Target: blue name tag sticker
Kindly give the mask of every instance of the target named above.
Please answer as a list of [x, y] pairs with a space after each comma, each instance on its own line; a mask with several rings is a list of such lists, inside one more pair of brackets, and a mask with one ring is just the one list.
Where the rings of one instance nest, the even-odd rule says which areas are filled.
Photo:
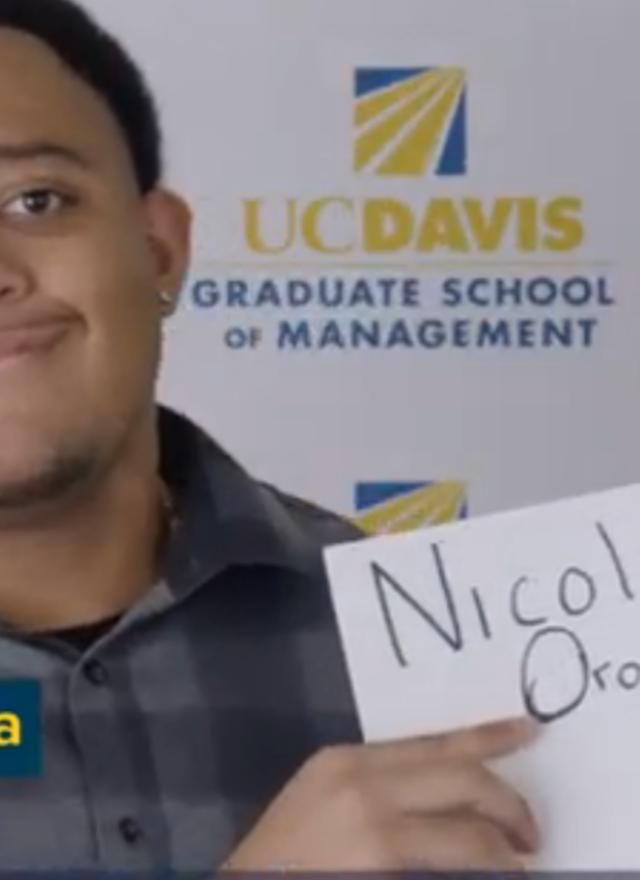
[[39, 681], [31, 680], [0, 680], [0, 778], [34, 778], [42, 775], [43, 754], [42, 701], [41, 685]]

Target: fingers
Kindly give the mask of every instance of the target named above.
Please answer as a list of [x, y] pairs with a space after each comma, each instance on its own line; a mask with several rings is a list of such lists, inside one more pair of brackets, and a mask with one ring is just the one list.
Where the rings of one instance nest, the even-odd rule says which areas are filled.
[[530, 742], [537, 732], [536, 724], [518, 718], [432, 737], [420, 737], [368, 745], [335, 747], [318, 756], [311, 766], [309, 778], [323, 791], [334, 792], [344, 818], [336, 818], [339, 829], [354, 821], [356, 830], [349, 833], [350, 847], [359, 838], [369, 842], [376, 858], [380, 857], [392, 867], [427, 868], [442, 870], [523, 870], [525, 854], [535, 852], [539, 847], [539, 831], [526, 801], [511, 787], [485, 766], [484, 762], [508, 754]]
[[489, 760], [507, 755], [531, 743], [539, 733], [539, 725], [531, 718], [520, 718], [501, 721], [464, 729], [450, 733], [426, 738], [424, 747], [435, 756], [442, 757], [446, 756], [484, 760]]
[[482, 762], [509, 753], [531, 741], [536, 735], [537, 725], [527, 719], [511, 719], [432, 737], [421, 737], [378, 744], [367, 748], [363, 756], [366, 762], [371, 762], [369, 779], [380, 779], [380, 797], [387, 797], [395, 810], [407, 812], [439, 813], [455, 810], [472, 810], [501, 826], [513, 844], [523, 851], [531, 852], [539, 846], [539, 831], [526, 801], [509, 786], [483, 766]]
[[427, 869], [445, 871], [522, 871], [526, 867], [523, 859], [514, 851], [503, 831], [489, 821], [478, 818], [438, 816], [422, 821], [414, 817], [403, 822], [394, 830], [391, 839], [395, 862], [405, 869]]
[[539, 847], [539, 831], [528, 804], [515, 790], [482, 765], [468, 762], [444, 762], [429, 766], [428, 772], [421, 773], [418, 767], [411, 772], [392, 772], [383, 784], [395, 810], [406, 813], [438, 813], [462, 810], [472, 811], [498, 825], [504, 830], [513, 845], [524, 852], [533, 852]]
[[377, 754], [381, 760], [396, 764], [401, 761], [416, 763], [457, 758], [484, 761], [507, 755], [529, 744], [537, 735], [540, 727], [530, 718], [520, 718], [500, 721], [433, 736], [425, 736], [374, 744], [372, 754]]

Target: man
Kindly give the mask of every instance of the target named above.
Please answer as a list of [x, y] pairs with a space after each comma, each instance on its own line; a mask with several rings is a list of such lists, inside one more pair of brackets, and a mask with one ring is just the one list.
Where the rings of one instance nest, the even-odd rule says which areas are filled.
[[117, 43], [68, 0], [0, 0], [0, 678], [39, 678], [44, 696], [45, 768], [41, 779], [0, 782], [0, 862], [1, 868], [174, 870], [257, 869], [517, 868], [537, 843], [537, 830], [525, 802], [485, 767], [485, 762], [525, 744], [532, 734], [527, 722], [507, 722], [445, 736], [363, 746], [321, 563], [321, 546], [356, 536], [353, 529], [336, 518], [255, 482], [192, 423], [153, 402], [163, 323], [175, 306], [189, 259], [189, 211], [179, 198], [161, 187], [160, 137], [154, 107], [139, 72]]

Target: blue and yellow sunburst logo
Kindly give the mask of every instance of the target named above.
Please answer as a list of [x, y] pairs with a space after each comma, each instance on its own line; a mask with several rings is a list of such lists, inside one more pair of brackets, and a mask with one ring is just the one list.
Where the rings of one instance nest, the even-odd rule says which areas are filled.
[[466, 173], [467, 151], [466, 87], [465, 71], [456, 67], [391, 68], [360, 68], [355, 73], [355, 109], [354, 114], [356, 131], [354, 165], [356, 171], [387, 175], [421, 176], [431, 169], [438, 175], [460, 175]]
[[356, 508], [358, 515], [355, 522], [366, 534], [374, 535], [390, 534], [411, 531], [418, 528], [452, 522], [467, 517], [466, 487], [463, 483], [451, 481], [442, 482], [400, 483], [359, 483], [356, 487]]

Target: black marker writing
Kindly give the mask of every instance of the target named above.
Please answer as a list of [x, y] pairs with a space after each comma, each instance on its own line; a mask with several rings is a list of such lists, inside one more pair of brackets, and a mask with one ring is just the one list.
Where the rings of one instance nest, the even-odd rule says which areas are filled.
[[640, 683], [640, 664], [632, 661], [623, 665], [620, 669], [617, 676], [619, 684], [626, 690], [631, 690], [636, 688]]
[[607, 661], [598, 667], [594, 669], [592, 673], [598, 687], [602, 690], [606, 690], [606, 682], [604, 677], [604, 673], [611, 667], [611, 662]]
[[475, 586], [471, 591], [471, 592], [478, 616], [482, 633], [488, 641], [492, 638], [492, 633], [489, 621], [480, 592]]
[[[521, 678], [523, 698], [528, 711], [541, 720], [550, 721], [568, 714], [585, 698], [592, 676], [599, 691], [605, 691], [611, 679], [626, 691], [640, 687], [640, 667], [630, 663], [606, 676], [611, 664], [594, 661], [593, 670], [584, 646], [571, 631], [554, 624], [558, 614], [575, 620], [593, 612], [611, 578], [599, 579], [573, 562], [544, 584], [533, 574], [524, 574], [513, 582], [505, 599], [502, 617], [495, 616], [495, 598], [501, 594], [494, 591], [493, 604], [486, 601], [481, 587], [451, 583], [442, 544], [429, 543], [431, 563], [419, 585], [441, 610], [436, 612], [432, 604], [428, 605], [386, 568], [374, 560], [369, 563], [376, 595], [393, 655], [400, 668], [407, 668], [410, 664], [409, 649], [402, 642], [397, 617], [399, 600], [419, 618], [427, 638], [436, 637], [436, 643], [447, 651], [459, 652], [480, 638], [488, 642], [500, 637], [500, 625], [511, 624], [534, 631], [522, 661]], [[614, 589], [630, 602], [636, 599], [619, 552], [609, 532], [601, 522], [594, 522], [594, 533], [602, 543], [613, 566]], [[568, 664], [570, 686], [573, 690], [560, 706], [549, 707], [549, 700], [558, 699], [558, 691], [549, 690], [554, 665], [548, 663], [550, 655], [560, 645], [571, 652]], [[408, 626], [407, 634], [420, 654], [418, 629]], [[538, 673], [544, 666], [543, 660], [547, 661], [544, 683]], [[552, 605], [544, 610], [537, 606], [546, 599]]]
[[391, 590], [404, 600], [453, 651], [460, 651], [463, 647], [463, 637], [457, 610], [439, 546], [431, 543], [431, 549], [441, 590], [449, 616], [450, 630], [440, 623], [435, 616], [416, 600], [392, 575], [376, 562], [371, 562], [371, 569], [378, 599], [381, 605], [384, 620], [394, 653], [400, 665], [404, 667], [408, 666], [408, 662], [402, 650], [387, 598], [387, 590]]
[[617, 573], [623, 593], [627, 598], [631, 600], [635, 599], [635, 594], [630, 586], [628, 578], [616, 548], [612, 540], [604, 526], [599, 521], [596, 525], [599, 533], [603, 540], [610, 555]]
[[[573, 712], [584, 700], [589, 689], [590, 665], [586, 651], [580, 639], [571, 631], [561, 627], [547, 627], [536, 632], [528, 644], [521, 664], [521, 689], [526, 711], [533, 717], [542, 723], [552, 722]], [[572, 665], [576, 680], [573, 694], [562, 701], [554, 708], [544, 704], [552, 702], [545, 693], [551, 682], [552, 690], [556, 685], [556, 678], [549, 675], [549, 668], [553, 668], [553, 660], [558, 654], [558, 648], [564, 643], [573, 652]], [[542, 670], [542, 676], [535, 668]], [[547, 673], [546, 682], [543, 673]]]
[[548, 619], [544, 617], [525, 617], [521, 610], [521, 606], [519, 601], [522, 588], [530, 582], [528, 577], [524, 576], [516, 581], [513, 585], [510, 596], [510, 604], [511, 614], [515, 622], [519, 625], [533, 627], [545, 624]]
[[[576, 567], [570, 567], [565, 571], [561, 577], [559, 585], [559, 601], [561, 606], [566, 613], [571, 616], [580, 616], [590, 610], [597, 598], [597, 592], [594, 579], [586, 572]], [[569, 588], [571, 583], [583, 584], [586, 589], [584, 599], [580, 604], [576, 603], [574, 598], [574, 605], [569, 601], [571, 594]]]

